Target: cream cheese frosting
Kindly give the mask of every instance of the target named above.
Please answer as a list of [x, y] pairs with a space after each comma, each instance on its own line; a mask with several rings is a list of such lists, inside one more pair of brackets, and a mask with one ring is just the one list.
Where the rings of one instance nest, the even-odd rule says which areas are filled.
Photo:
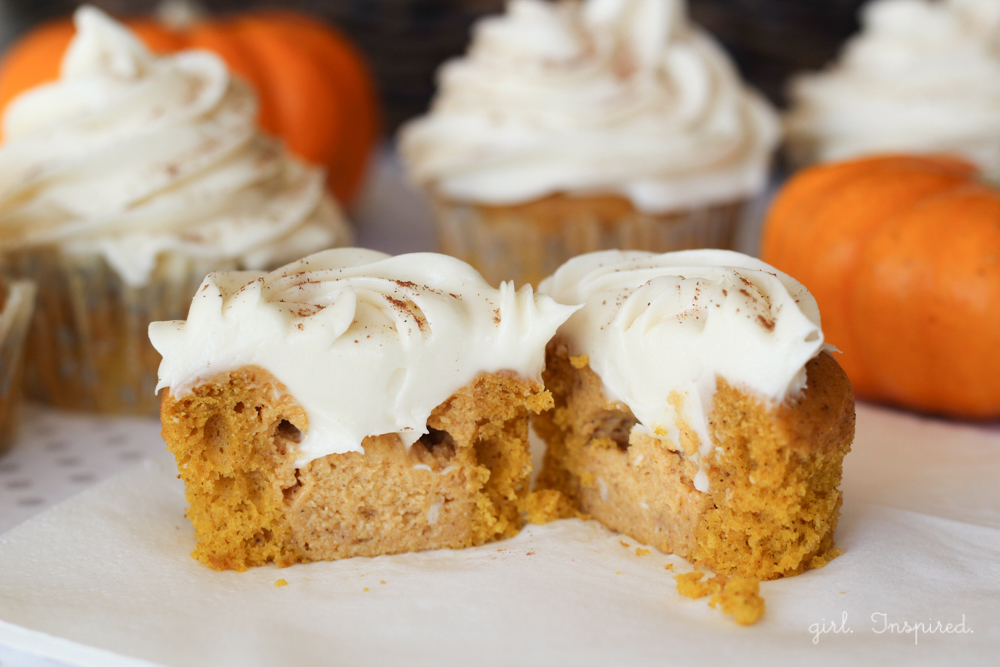
[[572, 355], [587, 355], [591, 369], [602, 379], [605, 396], [632, 409], [639, 432], [667, 437], [679, 443], [678, 416], [698, 435], [698, 473], [693, 482], [698, 491], [709, 490], [703, 460], [713, 452], [708, 419], [718, 378], [775, 404], [801, 392], [806, 383], [805, 364], [825, 348], [818, 307], [812, 295], [795, 279], [752, 257], [725, 250], [695, 250], [661, 254], [613, 250], [584, 255], [571, 259], [541, 284], [539, 290], [563, 304], [583, 305], [558, 331]]
[[308, 428], [299, 447], [298, 466], [328, 454], [362, 451], [365, 436], [396, 433], [407, 447], [427, 432], [426, 421], [435, 407], [483, 372], [511, 371], [540, 382], [546, 343], [577, 307], [559, 304], [545, 295], [533, 294], [530, 284], [515, 292], [512, 282], [493, 289], [470, 265], [449, 256], [421, 253], [392, 257], [375, 251], [349, 248], [323, 251], [272, 272], [221, 272], [208, 275], [193, 301], [187, 321], [157, 322], [149, 327], [150, 340], [162, 356], [157, 391], [168, 386], [173, 396], [182, 396], [211, 376], [250, 365], [262, 367], [281, 381], [307, 414]]
[[967, 157], [993, 176], [1000, 176], [1000, 4], [994, 0], [879, 0], [863, 7], [861, 32], [849, 41], [837, 62], [822, 72], [795, 78], [789, 90], [793, 105], [785, 120], [791, 149], [799, 161], [832, 160], [882, 152], [952, 153]]
[[101, 254], [128, 285], [145, 285], [163, 253], [180, 253], [190, 257], [238, 261], [248, 269], [284, 263], [309, 252], [346, 242], [350, 234], [333, 199], [325, 192], [322, 171], [291, 156], [275, 139], [261, 135], [256, 126], [257, 99], [247, 84], [231, 77], [222, 59], [207, 51], [189, 51], [162, 58], [153, 56], [128, 30], [94, 8], [83, 7], [75, 14], [77, 33], [63, 59], [60, 80], [27, 92], [11, 103], [2, 120], [5, 140], [0, 149], [0, 247], [7, 249], [56, 245], [68, 252]]
[[510, 0], [505, 14], [479, 21], [467, 56], [445, 64], [439, 72], [439, 90], [430, 114], [406, 125], [400, 136], [400, 149], [413, 180], [448, 198], [487, 204], [518, 204], [555, 193], [623, 195], [642, 211], [656, 213], [733, 201], [758, 193], [766, 183], [770, 157], [780, 135], [776, 114], [760, 96], [743, 85], [725, 53], [707, 34], [687, 21], [683, 0], [571, 0], [555, 3], [538, 0]]

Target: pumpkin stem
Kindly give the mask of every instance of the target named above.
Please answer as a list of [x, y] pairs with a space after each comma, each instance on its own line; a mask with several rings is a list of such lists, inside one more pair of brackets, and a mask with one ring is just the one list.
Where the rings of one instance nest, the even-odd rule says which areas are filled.
[[155, 13], [157, 20], [170, 30], [177, 31], [187, 30], [195, 24], [207, 18], [208, 12], [195, 0], [161, 0], [157, 6]]

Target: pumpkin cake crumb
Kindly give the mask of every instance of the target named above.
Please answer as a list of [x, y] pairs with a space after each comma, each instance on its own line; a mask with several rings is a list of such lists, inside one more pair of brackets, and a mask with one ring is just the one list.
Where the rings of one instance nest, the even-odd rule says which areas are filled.
[[560, 491], [552, 489], [542, 489], [528, 493], [522, 504], [522, 513], [525, 521], [533, 524], [542, 525], [558, 519], [577, 518], [583, 518], [570, 499], [566, 498]]
[[651, 550], [637, 547], [636, 546], [635, 555], [640, 557], [643, 556], [651, 554]]
[[720, 604], [722, 613], [733, 616], [737, 623], [745, 626], [754, 624], [762, 617], [765, 611], [765, 601], [759, 594], [759, 580], [736, 576], [732, 576], [724, 583], [721, 591], [710, 597], [709, 604], [713, 608]]
[[698, 571], [691, 571], [691, 572], [675, 575], [675, 579], [677, 587], [678, 593], [683, 596], [693, 599], [698, 599], [708, 595], [718, 593], [722, 588], [722, 582], [719, 575], [712, 578], [703, 580], [705, 573]]
[[820, 569], [824, 567], [835, 558], [842, 555], [843, 551], [839, 548], [835, 548], [826, 553], [815, 556], [810, 563], [810, 569]]
[[765, 601], [759, 594], [759, 580], [744, 577], [719, 575], [703, 580], [705, 572], [693, 571], [675, 576], [678, 593], [692, 599], [699, 599], [710, 595], [709, 604], [713, 609], [719, 607], [723, 613], [733, 616], [739, 625], [752, 625], [765, 613]]
[[[714, 453], [702, 459], [697, 455], [700, 438], [683, 419], [676, 419], [674, 436], [633, 428], [638, 421], [628, 407], [605, 396], [602, 379], [588, 366], [579, 368], [573, 363], [568, 340], [558, 335], [548, 344], [544, 380], [556, 407], [533, 418], [534, 429], [548, 445], [536, 488], [558, 490], [582, 511], [608, 527], [663, 552], [675, 554], [718, 573], [762, 580], [791, 576], [823, 565], [839, 553], [832, 543], [842, 501], [840, 485], [843, 459], [853, 442], [855, 422], [853, 393], [847, 375], [829, 353], [821, 353], [805, 364], [806, 384], [801, 395], [774, 406], [719, 377], [708, 418]], [[669, 398], [679, 414], [683, 414], [683, 397], [673, 393]], [[696, 490], [694, 480], [699, 473], [708, 479], [706, 491]]]
[[[296, 445], [308, 427], [305, 411], [271, 373], [252, 365], [207, 378], [181, 397], [165, 392], [161, 409], [162, 433], [186, 485], [187, 513], [198, 539], [193, 556], [213, 569], [241, 571], [271, 562], [280, 567], [304, 562], [479, 545], [518, 534], [522, 525], [521, 506], [528, 494], [531, 468], [527, 413], [551, 407], [551, 397], [540, 384], [508, 371], [481, 374], [434, 409], [427, 422], [429, 433], [407, 449], [395, 434], [365, 437], [363, 453], [331, 454], [296, 468]], [[555, 508], [571, 506], [554, 491], [538, 495]]]
[[673, 571], [674, 569], [674, 565], [671, 563], [665, 564], [665, 569], [668, 570]]
[[280, 578], [275, 581], [274, 586], [277, 587], [284, 587], [288, 586], [288, 582], [283, 578]]

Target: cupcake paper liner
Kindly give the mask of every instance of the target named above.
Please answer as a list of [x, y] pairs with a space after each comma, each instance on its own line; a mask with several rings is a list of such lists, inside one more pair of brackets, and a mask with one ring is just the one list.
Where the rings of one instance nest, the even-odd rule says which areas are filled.
[[34, 307], [36, 290], [33, 282], [22, 280], [10, 282], [6, 287], [6, 293], [0, 319], [0, 454], [10, 447], [16, 433], [22, 394], [23, 357], [25, 340]]
[[513, 206], [489, 206], [457, 202], [435, 196], [433, 203], [440, 250], [472, 264], [493, 286], [510, 279], [518, 285], [528, 281], [535, 286], [572, 256], [604, 249], [629, 249], [662, 252], [699, 248], [733, 249], [737, 226], [747, 205], [747, 200], [660, 214], [649, 214], [638, 211], [625, 199], [618, 197], [585, 197], [552, 196], [536, 202]]
[[106, 413], [158, 415], [159, 399], [154, 393], [160, 357], [148, 340], [148, 326], [153, 321], [185, 319], [192, 298], [207, 272], [237, 268], [215, 259], [196, 259], [174, 255], [162, 256], [148, 283], [140, 287], [129, 286], [98, 254], [70, 254], [51, 249], [32, 249], [3, 257], [3, 268], [8, 275], [32, 278], [38, 285], [38, 300], [29, 335], [25, 373], [25, 389], [30, 398], [62, 408]]

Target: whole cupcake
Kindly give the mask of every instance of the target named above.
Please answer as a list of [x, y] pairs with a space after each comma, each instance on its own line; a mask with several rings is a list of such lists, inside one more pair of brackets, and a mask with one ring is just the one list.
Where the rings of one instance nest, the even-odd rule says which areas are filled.
[[346, 242], [350, 234], [332, 198], [324, 191], [322, 171], [293, 158], [279, 143], [257, 131], [257, 99], [245, 83], [232, 78], [220, 58], [207, 52], [193, 51], [156, 58], [130, 32], [93, 8], [82, 8], [75, 16], [78, 32], [65, 55], [60, 80], [25, 93], [11, 104], [3, 118], [5, 142], [0, 148], [0, 261], [6, 274], [35, 279], [39, 289], [38, 307], [30, 334], [26, 376], [29, 396], [61, 407], [109, 412], [156, 413], [159, 402], [154, 394], [159, 357], [145, 336], [151, 321], [184, 318], [192, 296], [207, 272], [220, 269], [258, 269], [276, 266], [313, 251]]
[[793, 80], [790, 90], [792, 106], [786, 118], [787, 146], [791, 160], [799, 165], [888, 152], [948, 153], [962, 156], [976, 163], [987, 174], [1000, 177], [1000, 4], [994, 0], [878, 0], [867, 5], [862, 12], [863, 31], [847, 43], [838, 61], [822, 72], [802, 75]]
[[709, 36], [688, 22], [682, 0], [570, 0], [558, 3], [512, 0], [505, 14], [478, 22], [468, 56], [445, 64], [440, 72], [440, 88], [430, 114], [403, 127], [399, 147], [412, 179], [432, 195], [442, 249], [475, 265], [491, 283], [509, 279], [537, 282], [573, 255], [610, 247], [662, 251], [700, 247], [730, 248], [743, 206], [766, 185], [770, 157], [780, 135], [775, 113], [759, 95], [742, 84], [727, 56]]

